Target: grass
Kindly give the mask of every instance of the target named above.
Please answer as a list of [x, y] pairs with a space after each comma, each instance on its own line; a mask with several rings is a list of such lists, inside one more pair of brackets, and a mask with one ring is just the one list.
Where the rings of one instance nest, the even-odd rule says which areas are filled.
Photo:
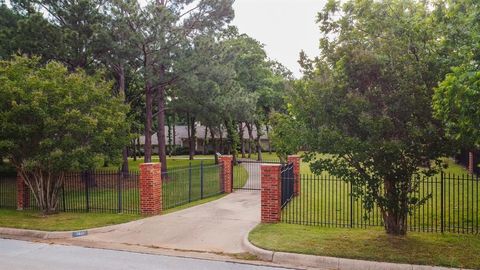
[[204, 199], [198, 200], [185, 204], [165, 210], [164, 212], [163, 210], [163, 214], [167, 214], [175, 212], [186, 209], [192, 207], [204, 204], [221, 198], [227, 195], [225, 194], [217, 194], [219, 195], [214, 195], [210, 197]]
[[142, 218], [142, 216], [133, 214], [119, 214], [97, 213], [64, 213], [64, 212], [48, 216], [44, 216], [37, 212], [33, 211], [17, 211], [13, 209], [0, 209], [0, 227], [5, 227], [25, 229], [30, 229], [48, 231], [61, 231], [78, 230], [106, 226], [118, 224]]
[[258, 226], [249, 234], [249, 240], [255, 245], [270, 250], [317, 255], [390, 262], [466, 268], [480, 269], [480, 237], [476, 235], [410, 233], [405, 237], [394, 237], [386, 235], [382, 229], [351, 229], [329, 228], [284, 224], [263, 224]]
[[248, 171], [241, 165], [236, 165], [235, 167], [234, 165], [233, 180], [233, 188], [240, 188], [244, 187], [248, 179]]

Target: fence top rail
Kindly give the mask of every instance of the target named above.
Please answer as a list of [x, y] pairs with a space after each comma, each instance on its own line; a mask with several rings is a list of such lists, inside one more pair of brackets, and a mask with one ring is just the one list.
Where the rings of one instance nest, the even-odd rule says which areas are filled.
[[279, 160], [263, 160], [261, 161], [249, 159], [238, 159], [237, 161], [239, 164], [244, 163], [254, 163], [263, 164], [261, 163], [270, 164], [286, 164], [286, 162], [282, 162]]
[[[458, 182], [462, 183], [463, 182], [480, 182], [480, 176], [473, 174], [456, 174], [448, 173], [443, 175], [443, 181], [450, 181], [454, 184]], [[316, 181], [347, 181], [337, 176], [326, 174], [319, 174], [321, 175], [311, 173], [309, 174], [300, 174], [301, 179], [307, 181], [311, 180]], [[442, 176], [439, 174], [432, 176], [422, 176], [417, 180], [423, 181], [430, 184], [438, 183], [438, 184], [442, 183]]]
[[191, 170], [198, 170], [202, 168], [203, 166], [203, 169], [216, 168], [220, 168], [221, 165], [217, 164], [210, 164], [206, 165], [198, 164], [200, 165], [182, 167], [170, 169], [166, 172], [162, 172], [162, 174], [167, 174], [179, 172], [183, 172]]

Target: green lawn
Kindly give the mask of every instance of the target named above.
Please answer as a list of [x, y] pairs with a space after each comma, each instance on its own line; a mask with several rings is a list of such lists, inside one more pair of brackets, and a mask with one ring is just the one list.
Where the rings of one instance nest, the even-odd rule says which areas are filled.
[[284, 224], [273, 224], [267, 225], [263, 224], [258, 226], [250, 233], [249, 240], [255, 245], [270, 250], [308, 254], [337, 257], [378, 261], [442, 266], [453, 267], [480, 269], [480, 237], [476, 235], [469, 235], [422, 233], [409, 233], [405, 238], [387, 236], [382, 229], [351, 229], [329, 228]]
[[26, 229], [31, 229], [49, 231], [63, 231], [76, 230], [99, 227], [123, 223], [142, 218], [142, 216], [133, 214], [119, 214], [97, 213], [60, 213], [48, 216], [43, 216], [37, 212], [33, 211], [17, 211], [13, 209], [0, 209], [0, 227], [6, 227]]
[[240, 188], [244, 187], [248, 179], [248, 175], [249, 177], [247, 170], [241, 165], [236, 165], [235, 167], [234, 165], [233, 180], [233, 187], [231, 188]]

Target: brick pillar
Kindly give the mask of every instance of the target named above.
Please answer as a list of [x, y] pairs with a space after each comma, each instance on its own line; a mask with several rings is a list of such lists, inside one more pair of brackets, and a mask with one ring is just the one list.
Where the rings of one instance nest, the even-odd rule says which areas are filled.
[[221, 155], [219, 158], [219, 162], [221, 166], [221, 180], [223, 184], [223, 191], [226, 193], [232, 193], [233, 187], [232, 185], [233, 179], [232, 180], [233, 170], [232, 166], [233, 156], [231, 155]]
[[300, 156], [296, 155], [289, 155], [287, 159], [288, 163], [293, 163], [294, 177], [294, 196], [296, 196], [300, 194], [301, 188], [300, 167], [300, 164], [301, 160]]
[[17, 192], [17, 210], [22, 210], [28, 208], [30, 205], [30, 191], [24, 180], [24, 179], [18, 171], [17, 174], [16, 180]]
[[140, 198], [140, 210], [141, 214], [146, 215], [159, 215], [162, 211], [162, 191], [161, 168], [161, 163], [144, 163], [140, 165], [140, 176], [139, 180]]
[[281, 171], [281, 164], [262, 164], [261, 167], [261, 223], [278, 223], [281, 219], [281, 179], [280, 175]]
[[473, 174], [474, 168], [474, 154], [471, 150], [468, 154], [468, 170], [470, 174]]

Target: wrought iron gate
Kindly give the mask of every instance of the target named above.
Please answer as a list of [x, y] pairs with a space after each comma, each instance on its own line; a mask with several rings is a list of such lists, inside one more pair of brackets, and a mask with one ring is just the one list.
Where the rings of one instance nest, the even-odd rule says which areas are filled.
[[276, 164], [282, 164], [278, 161], [257, 161], [249, 159], [239, 159], [236, 164], [233, 168], [232, 186], [234, 190], [248, 190], [257, 191], [261, 190], [261, 172], [260, 170], [261, 164], [269, 163]]

